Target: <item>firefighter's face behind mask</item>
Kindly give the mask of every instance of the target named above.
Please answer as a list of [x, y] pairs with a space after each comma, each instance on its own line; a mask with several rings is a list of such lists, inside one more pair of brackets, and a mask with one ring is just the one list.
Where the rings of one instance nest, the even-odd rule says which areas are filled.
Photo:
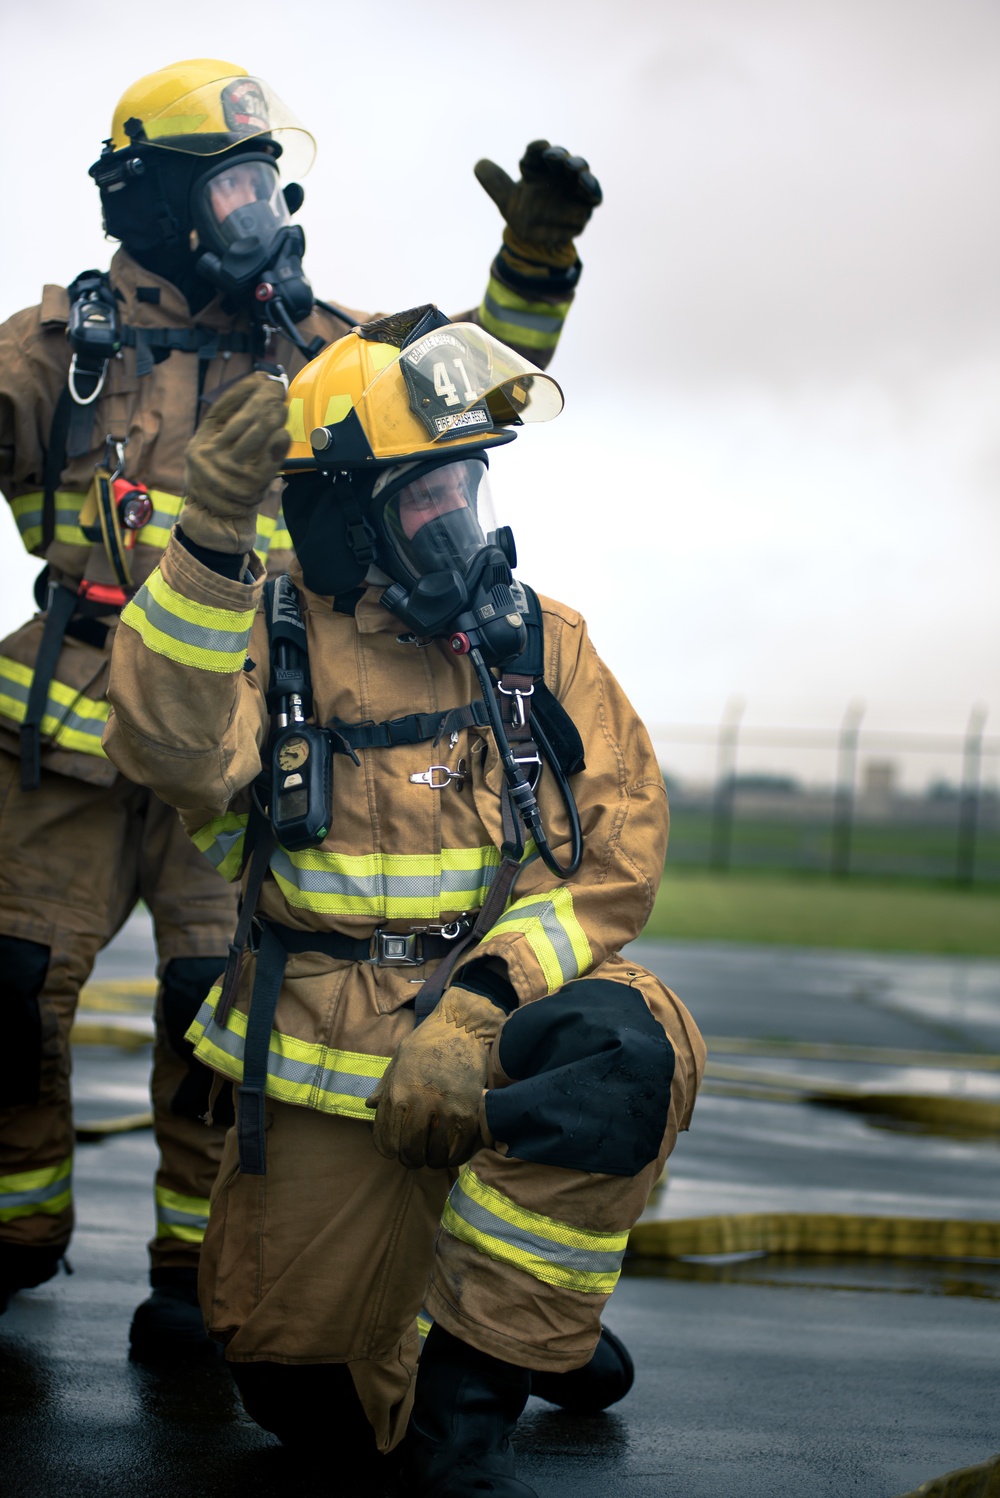
[[421, 635], [449, 635], [479, 645], [488, 661], [504, 660], [524, 647], [524, 629], [510, 590], [515, 556], [511, 531], [496, 527], [487, 479], [485, 454], [390, 469], [374, 498], [379, 561], [397, 584], [387, 590], [382, 602]]
[[306, 243], [301, 227], [291, 225], [289, 210], [274, 158], [264, 152], [219, 162], [197, 179], [192, 189], [191, 212], [202, 253], [198, 264], [201, 274], [228, 293], [242, 294], [268, 284], [295, 323], [310, 313], [314, 300], [300, 260]]
[[403, 473], [385, 486], [391, 492], [380, 515], [386, 571], [406, 586], [437, 572], [454, 571], [467, 578], [471, 565], [488, 543], [487, 536], [496, 529], [485, 463], [480, 457], [449, 462], [414, 476], [408, 483]]
[[193, 214], [201, 242], [208, 248], [224, 252], [238, 240], [257, 237], [263, 245], [271, 243], [281, 228], [289, 223], [289, 214], [281, 188], [277, 167], [272, 161], [236, 159], [203, 176], [194, 190]]

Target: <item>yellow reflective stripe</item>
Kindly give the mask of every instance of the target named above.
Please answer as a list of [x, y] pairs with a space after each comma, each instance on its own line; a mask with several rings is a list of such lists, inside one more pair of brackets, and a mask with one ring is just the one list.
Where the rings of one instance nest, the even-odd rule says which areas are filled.
[[469, 1166], [465, 1166], [452, 1189], [441, 1220], [444, 1230], [491, 1258], [513, 1265], [545, 1283], [586, 1293], [609, 1294], [617, 1282], [629, 1232], [605, 1233], [573, 1227], [517, 1205], [511, 1198], [483, 1182]]
[[529, 895], [515, 901], [499, 919], [483, 939], [487, 942], [492, 935], [514, 931], [523, 934], [541, 969], [550, 993], [593, 967], [593, 956], [589, 941], [575, 914], [572, 896], [568, 888], [562, 887], [546, 895]]
[[243, 670], [255, 609], [237, 610], [196, 603], [171, 587], [159, 571], [155, 569], [122, 613], [122, 623], [135, 630], [149, 649], [179, 664], [217, 673], [231, 674]]
[[261, 561], [265, 564], [271, 545], [276, 522], [274, 517], [259, 513], [257, 517], [257, 528], [254, 549]]
[[[344, 1051], [271, 1030], [266, 1094], [284, 1102], [372, 1122], [374, 1114], [364, 1106], [389, 1064], [391, 1057]], [[247, 1018], [240, 1010], [231, 1009], [224, 1028], [215, 1023], [214, 1013], [222, 987], [214, 986], [185, 1037], [194, 1044], [197, 1058], [233, 1081], [242, 1081]]]
[[417, 1329], [421, 1347], [427, 1336], [431, 1327], [434, 1323], [433, 1319], [425, 1309], [422, 1309], [417, 1318]]
[[279, 515], [277, 523], [271, 539], [271, 550], [294, 550], [294, 544], [289, 531], [284, 527], [283, 516]]
[[208, 1198], [190, 1196], [156, 1185], [155, 1196], [158, 1238], [169, 1238], [188, 1243], [199, 1243], [203, 1241], [208, 1221], [210, 1202]]
[[[54, 538], [61, 543], [88, 548], [93, 544], [84, 535], [79, 525], [79, 515], [86, 497], [85, 493], [59, 490], [55, 495], [56, 520]], [[11, 501], [11, 508], [26, 550], [33, 552], [42, 545], [43, 535], [42, 517], [44, 496], [40, 490], [18, 496]]]
[[248, 814], [228, 812], [203, 825], [190, 834], [195, 846], [208, 857], [210, 861], [223, 877], [231, 882], [240, 875], [243, 859], [244, 840], [248, 821]]
[[436, 854], [403, 855], [382, 853], [351, 855], [312, 848], [293, 853], [279, 846], [271, 856], [270, 869], [286, 901], [293, 907], [330, 915], [362, 914], [375, 918], [435, 918], [442, 913], [480, 908], [500, 862], [500, 853], [493, 845], [470, 849], [445, 849]]
[[543, 349], [553, 349], [558, 342], [570, 304], [569, 300], [557, 303], [529, 300], [508, 288], [495, 277], [491, 275], [478, 315], [483, 327], [495, 336], [511, 344]]
[[70, 1207], [72, 1195], [72, 1155], [55, 1166], [0, 1176], [0, 1223], [34, 1215], [57, 1215]]
[[[41, 736], [59, 748], [105, 758], [100, 741], [111, 709], [105, 699], [96, 700], [85, 696], [79, 690], [53, 680], [49, 685], [45, 710], [41, 725]], [[24, 722], [34, 670], [6, 656], [0, 656], [0, 716], [19, 724]]]
[[162, 550], [166, 548], [183, 504], [183, 496], [151, 488], [149, 492], [153, 507], [153, 514], [149, 522], [136, 533], [137, 544], [148, 545]]

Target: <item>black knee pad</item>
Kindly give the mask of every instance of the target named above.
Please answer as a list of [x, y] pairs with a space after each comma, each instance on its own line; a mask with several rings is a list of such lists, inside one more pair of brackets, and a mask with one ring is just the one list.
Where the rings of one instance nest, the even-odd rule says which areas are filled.
[[8, 936], [0, 936], [0, 1023], [4, 1040], [0, 1048], [0, 1105], [6, 1106], [38, 1104], [40, 1090], [42, 1047], [42, 1030], [39, 997], [47, 976], [51, 948], [35, 942]]
[[657, 1156], [666, 1125], [675, 1060], [673, 1047], [638, 990], [608, 980], [588, 978], [574, 982], [554, 994], [516, 1011], [506, 1022], [499, 1037], [498, 1060], [512, 1084], [488, 1092], [485, 1111], [492, 1134], [516, 1158], [590, 1172], [634, 1177]]
[[374, 1435], [358, 1396], [348, 1365], [332, 1363], [292, 1365], [265, 1362], [243, 1363], [228, 1363], [246, 1411], [258, 1425], [277, 1436], [287, 1446], [314, 1450], [318, 1431], [326, 1442], [332, 1434], [338, 1453], [345, 1442], [356, 1453], [376, 1455]]
[[[194, 1058], [193, 1046], [184, 1037], [214, 983], [219, 980], [226, 966], [226, 956], [175, 958], [168, 963], [162, 979], [162, 1018], [167, 1040], [172, 1050], [188, 1064], [188, 1072], [178, 1088], [171, 1103], [171, 1111], [181, 1117], [200, 1118], [207, 1112], [210, 1091], [215, 1073]], [[228, 1127], [235, 1121], [230, 1089], [224, 1088], [220, 1094], [214, 1112], [215, 1123]]]

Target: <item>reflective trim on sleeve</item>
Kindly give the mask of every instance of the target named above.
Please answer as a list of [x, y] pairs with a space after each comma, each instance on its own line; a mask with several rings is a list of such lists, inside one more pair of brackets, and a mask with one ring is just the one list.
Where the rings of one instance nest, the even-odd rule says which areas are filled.
[[273, 541], [273, 536], [276, 524], [275, 518], [258, 512], [257, 521], [257, 528], [254, 549], [261, 561], [265, 564]]
[[470, 849], [444, 849], [438, 854], [403, 855], [382, 853], [352, 855], [330, 852], [321, 848], [291, 852], [279, 846], [271, 856], [270, 868], [285, 899], [292, 907], [330, 915], [360, 914], [379, 919], [435, 918], [444, 913], [480, 908], [500, 862], [500, 852], [493, 845]]
[[[110, 713], [108, 701], [88, 698], [76, 689], [53, 680], [49, 685], [46, 706], [41, 725], [41, 736], [53, 745], [65, 750], [106, 758], [100, 741]], [[34, 674], [33, 669], [5, 656], [0, 656], [0, 715], [17, 724], [24, 723], [30, 689]]]
[[172, 588], [159, 571], [154, 570], [121, 615], [122, 624], [135, 630], [149, 649], [179, 664], [221, 674], [231, 674], [243, 670], [255, 609], [233, 610], [194, 602]]
[[157, 1185], [155, 1191], [157, 1237], [173, 1239], [181, 1242], [199, 1244], [203, 1241], [208, 1222], [210, 1203], [208, 1198], [188, 1196]]
[[589, 941], [575, 914], [572, 896], [568, 888], [562, 887], [545, 896], [531, 895], [515, 901], [497, 921], [482, 940], [488, 941], [492, 935], [513, 931], [522, 933], [543, 972], [549, 993], [554, 992], [568, 982], [586, 972], [593, 966], [593, 956]]
[[242, 868], [244, 843], [248, 819], [248, 813], [227, 812], [203, 825], [190, 834], [195, 846], [204, 854], [223, 877], [231, 882], [238, 878]]
[[497, 1190], [483, 1183], [468, 1165], [461, 1172], [449, 1196], [442, 1217], [442, 1229], [489, 1257], [509, 1264], [547, 1284], [582, 1292], [607, 1295], [615, 1288], [628, 1240], [628, 1232], [604, 1233], [573, 1227], [523, 1208]]
[[[301, 1040], [272, 1029], [268, 1059], [266, 1094], [279, 1100], [325, 1112], [373, 1122], [374, 1113], [365, 1107], [365, 1100], [371, 1096], [389, 1064], [391, 1057], [344, 1051]], [[214, 986], [187, 1032], [187, 1039], [194, 1044], [197, 1058], [221, 1074], [235, 1081], [242, 1081], [247, 1016], [235, 1008], [231, 1009], [224, 1028], [215, 1023], [214, 1013], [222, 988]]]
[[417, 1317], [417, 1328], [421, 1350], [430, 1330], [434, 1323], [433, 1317], [427, 1312], [426, 1308], [422, 1308]]
[[72, 1198], [72, 1156], [54, 1166], [0, 1177], [0, 1222], [9, 1222], [20, 1218], [37, 1215], [58, 1215], [70, 1207]]
[[[60, 491], [55, 493], [56, 519], [54, 539], [60, 543], [88, 549], [93, 545], [84, 535], [79, 524], [79, 516], [86, 496], [84, 492]], [[44, 495], [39, 491], [21, 495], [11, 500], [11, 508], [24, 545], [27, 551], [34, 552], [41, 547], [43, 536], [42, 516]]]
[[571, 302], [554, 303], [543, 301], [531, 301], [506, 287], [492, 274], [478, 314], [482, 326], [496, 337], [510, 344], [546, 350], [554, 349], [558, 341]]

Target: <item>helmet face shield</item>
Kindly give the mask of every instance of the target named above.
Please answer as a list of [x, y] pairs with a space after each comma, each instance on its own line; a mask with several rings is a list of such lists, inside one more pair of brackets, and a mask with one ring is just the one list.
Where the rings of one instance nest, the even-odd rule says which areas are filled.
[[255, 238], [266, 246], [279, 230], [291, 221], [282, 191], [277, 168], [273, 161], [256, 157], [238, 158], [221, 163], [198, 180], [193, 191], [192, 215], [203, 244], [224, 253], [235, 242]]
[[[271, 145], [280, 153], [286, 181], [307, 174], [315, 156], [315, 141], [296, 116], [263, 79], [240, 73], [220, 76], [207, 81], [199, 77], [195, 87], [185, 88], [185, 81], [196, 82], [194, 70], [186, 80], [184, 64], [163, 71], [163, 83], [148, 89], [145, 100], [131, 100], [127, 94], [119, 107], [123, 117], [114, 120], [112, 136], [116, 149], [127, 145], [129, 139], [189, 155], [209, 157], [254, 140], [259, 150]], [[151, 83], [161, 76], [154, 74]]]
[[385, 486], [388, 496], [381, 509], [379, 527], [389, 554], [385, 560], [399, 564], [389, 569], [402, 582], [414, 582], [435, 572], [455, 571], [465, 577], [473, 560], [488, 543], [486, 534], [496, 529], [485, 461], [477, 457], [445, 462], [406, 481], [406, 474]]

